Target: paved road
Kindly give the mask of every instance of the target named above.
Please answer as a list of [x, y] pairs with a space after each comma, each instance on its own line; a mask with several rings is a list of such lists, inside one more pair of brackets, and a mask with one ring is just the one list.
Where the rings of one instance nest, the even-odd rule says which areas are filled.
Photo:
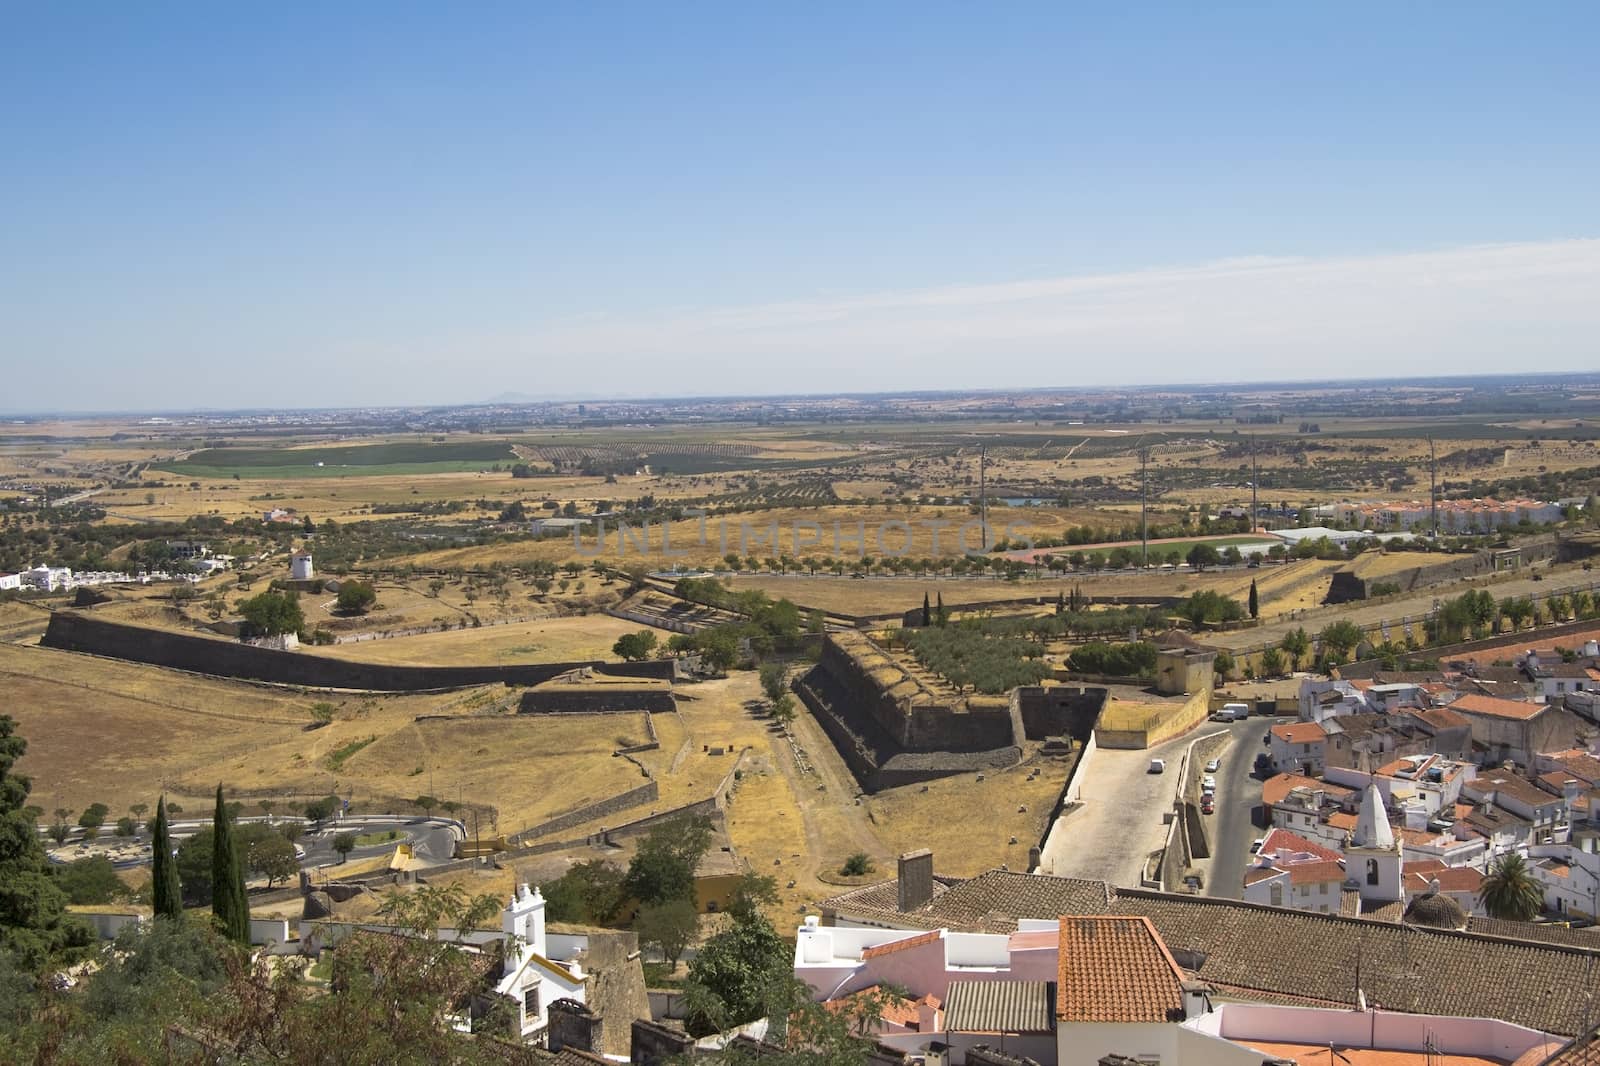
[[[1196, 732], [1147, 750], [1097, 749], [1087, 769], [1081, 791], [1082, 806], [1060, 819], [1048, 838], [1040, 863], [1040, 871], [1061, 876], [1104, 880], [1119, 886], [1138, 887], [1146, 857], [1163, 843], [1166, 830], [1162, 816], [1171, 809], [1178, 781], [1178, 764], [1187, 745], [1202, 732]], [[1168, 772], [1159, 775], [1147, 773], [1151, 758], [1165, 758]]]
[[1264, 832], [1254, 822], [1255, 812], [1260, 803], [1260, 779], [1252, 775], [1255, 755], [1268, 749], [1261, 742], [1276, 719], [1253, 718], [1236, 726], [1230, 746], [1221, 755], [1221, 770], [1216, 774], [1218, 786], [1216, 813], [1208, 818], [1208, 837], [1212, 845], [1212, 859], [1197, 864], [1202, 871], [1206, 894], [1216, 898], [1238, 899], [1241, 894], [1243, 869], [1253, 840]]
[[1540, 598], [1600, 584], [1600, 575], [1573, 567], [1554, 571], [1541, 570], [1543, 580], [1535, 581], [1528, 577], [1497, 581], [1489, 581], [1479, 578], [1427, 590], [1417, 595], [1383, 603], [1357, 603], [1306, 610], [1302, 618], [1273, 621], [1261, 627], [1208, 635], [1205, 643], [1221, 648], [1238, 649], [1278, 643], [1290, 630], [1301, 626], [1312, 636], [1333, 621], [1348, 620], [1364, 627], [1376, 627], [1380, 622], [1389, 621], [1393, 638], [1402, 639], [1401, 618], [1412, 617], [1414, 629], [1418, 629], [1421, 617], [1433, 610], [1434, 600], [1454, 597], [1469, 589], [1487, 588], [1497, 600], [1530, 595]]

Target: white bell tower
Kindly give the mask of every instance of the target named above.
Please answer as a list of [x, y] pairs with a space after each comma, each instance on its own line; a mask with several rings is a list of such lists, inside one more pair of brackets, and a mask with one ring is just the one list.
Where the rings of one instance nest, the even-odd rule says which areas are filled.
[[1363, 903], [1403, 900], [1402, 875], [1402, 850], [1389, 822], [1382, 795], [1376, 784], [1369, 784], [1363, 794], [1358, 820], [1345, 853], [1347, 881], [1353, 881], [1357, 884]]
[[524, 882], [515, 891], [502, 913], [502, 931], [508, 936], [505, 953], [504, 974], [510, 975], [520, 968], [530, 954], [547, 956], [545, 925], [545, 899], [537, 888], [530, 889]]

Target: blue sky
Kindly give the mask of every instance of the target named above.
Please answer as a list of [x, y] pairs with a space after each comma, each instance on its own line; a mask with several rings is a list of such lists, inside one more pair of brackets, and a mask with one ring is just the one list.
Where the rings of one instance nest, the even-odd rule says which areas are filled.
[[[1129, 383], [1600, 367], [1600, 125], [1599, 4], [1404, 4], [931, 4], [107, 4], [7, 5], [0, 60], [0, 371], [17, 392], [0, 407], [146, 408], [476, 401], [499, 393], [628, 395]], [[71, 400], [44, 386], [71, 371]]]

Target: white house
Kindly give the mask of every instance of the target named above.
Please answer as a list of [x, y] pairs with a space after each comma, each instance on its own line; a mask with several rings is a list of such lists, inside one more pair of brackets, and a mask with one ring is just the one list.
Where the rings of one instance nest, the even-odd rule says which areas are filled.
[[0, 591], [13, 590], [19, 590], [22, 586], [22, 575], [17, 573], [0, 572]]
[[574, 959], [565, 963], [554, 962], [548, 956], [549, 947], [545, 926], [545, 899], [538, 890], [522, 884], [515, 892], [502, 913], [502, 929], [505, 939], [502, 975], [495, 987], [495, 992], [512, 1000], [516, 1006], [516, 1029], [523, 1040], [543, 1045], [548, 1027], [548, 1006], [558, 998], [586, 1003], [586, 985], [580, 964]]
[[72, 572], [70, 568], [40, 565], [23, 572], [20, 576], [22, 585], [50, 592], [60, 591], [72, 587]]
[[1319, 722], [1305, 721], [1275, 725], [1269, 730], [1271, 759], [1276, 772], [1316, 773], [1321, 771], [1324, 763], [1324, 755], [1327, 732]]
[[313, 558], [311, 552], [306, 549], [293, 554], [291, 558], [291, 579], [296, 580], [312, 580], [314, 576]]

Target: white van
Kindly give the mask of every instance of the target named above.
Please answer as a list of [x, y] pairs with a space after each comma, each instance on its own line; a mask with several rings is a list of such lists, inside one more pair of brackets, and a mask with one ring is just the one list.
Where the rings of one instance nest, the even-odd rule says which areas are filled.
[[1149, 765], [1148, 773], [1153, 774], [1159, 774], [1164, 773], [1165, 767], [1165, 760], [1160, 758], [1152, 758]]
[[1224, 716], [1224, 720], [1231, 721], [1240, 721], [1248, 719], [1250, 712], [1249, 705], [1242, 703], [1227, 703], [1221, 708], [1221, 712]]

